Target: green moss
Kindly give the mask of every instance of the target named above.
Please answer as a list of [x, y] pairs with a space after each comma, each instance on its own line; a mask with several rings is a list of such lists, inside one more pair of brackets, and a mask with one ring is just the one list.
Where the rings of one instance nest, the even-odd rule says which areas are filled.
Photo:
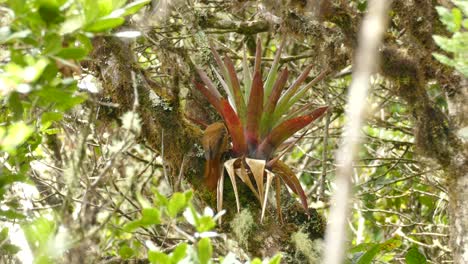
[[297, 261], [302, 260], [306, 261], [309, 263], [321, 263], [322, 248], [323, 242], [321, 239], [309, 240], [308, 235], [301, 230], [291, 235], [291, 240], [295, 247], [296, 251], [295, 257]]
[[255, 223], [253, 217], [251, 213], [248, 209], [245, 209], [235, 216], [231, 222], [231, 227], [232, 231], [236, 237], [240, 245], [243, 246], [247, 247], [248, 245], [248, 240], [254, 227], [255, 227]]

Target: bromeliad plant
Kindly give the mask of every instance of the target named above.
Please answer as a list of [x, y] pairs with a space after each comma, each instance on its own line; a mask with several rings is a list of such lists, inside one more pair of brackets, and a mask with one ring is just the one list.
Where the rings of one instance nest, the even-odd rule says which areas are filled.
[[298, 108], [294, 107], [296, 102], [303, 97], [307, 90], [325, 77], [326, 70], [319, 74], [314, 80], [303, 86], [302, 85], [313, 67], [309, 65], [289, 87], [285, 89], [289, 73], [287, 67], [279, 72], [281, 51], [284, 45], [284, 40], [276, 53], [272, 66], [264, 83], [261, 72], [261, 43], [258, 39], [256, 50], [254, 69], [252, 78], [245, 52], [243, 60], [243, 85], [239, 82], [234, 64], [230, 58], [226, 56], [223, 60], [211, 44], [211, 49], [219, 69], [212, 68], [228, 98], [223, 98], [216, 87], [203, 70], [196, 69], [203, 83], [194, 82], [196, 88], [200, 91], [223, 118], [224, 124], [216, 123], [207, 127], [203, 140], [203, 144], [207, 161], [205, 169], [205, 181], [209, 189], [217, 189], [217, 204], [218, 210], [222, 210], [224, 175], [224, 171], [221, 159], [223, 152], [227, 151], [227, 133], [233, 146], [230, 151], [232, 158], [223, 163], [232, 183], [238, 212], [240, 207], [236, 181], [236, 177], [240, 178], [250, 189], [258, 199], [262, 208], [261, 220], [263, 220], [269, 191], [271, 184], [275, 179], [276, 195], [276, 200], [279, 216], [282, 222], [282, 217], [280, 209], [280, 188], [281, 180], [299, 197], [304, 208], [307, 209], [307, 199], [299, 181], [292, 170], [279, 159], [286, 151], [300, 139], [292, 142], [278, 155], [278, 150], [284, 146], [286, 140], [326, 112], [327, 106], [311, 110], [312, 103]]

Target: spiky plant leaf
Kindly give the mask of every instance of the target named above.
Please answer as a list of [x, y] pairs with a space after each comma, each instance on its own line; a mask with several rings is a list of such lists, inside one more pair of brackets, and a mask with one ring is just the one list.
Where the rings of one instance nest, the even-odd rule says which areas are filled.
[[264, 103], [266, 103], [271, 93], [272, 93], [273, 85], [274, 84], [276, 79], [277, 79], [277, 75], [280, 64], [280, 59], [282, 50], [285, 43], [285, 39], [284, 37], [277, 51], [276, 52], [275, 57], [267, 77], [267, 79], [265, 83], [265, 98]]
[[236, 159], [232, 159], [225, 162], [224, 166], [226, 169], [230, 178], [233, 188], [235, 196], [236, 201], [236, 205], [238, 213], [240, 212], [240, 207], [239, 198], [236, 181], [235, 168], [234, 169], [235, 163], [240, 159], [234, 158]]
[[247, 146], [244, 134], [243, 127], [239, 118], [231, 106], [226, 99], [221, 99], [220, 104], [221, 111], [219, 112], [222, 114], [230, 135], [231, 135], [231, 140], [233, 144], [233, 152], [237, 155], [247, 152]]
[[225, 57], [224, 60], [226, 68], [228, 73], [229, 79], [231, 85], [230, 85], [234, 99], [237, 111], [237, 113], [243, 123], [245, 123], [246, 107], [242, 92], [240, 86], [239, 80], [238, 80], [235, 68], [233, 63], [229, 57]]
[[245, 103], [248, 104], [248, 99], [250, 95], [250, 91], [252, 80], [252, 76], [250, 72], [250, 69], [249, 64], [247, 58], [247, 53], [245, 45], [244, 44], [243, 62], [242, 60], [243, 65], [244, 85], [244, 95]]
[[216, 76], [220, 82], [223, 89], [226, 93], [228, 98], [229, 103], [235, 108], [235, 103], [233, 100], [233, 96], [231, 90], [226, 82], [219, 72], [213, 67], [212, 68], [212, 69]]
[[280, 223], [283, 224], [284, 222], [282, 214], [281, 203], [281, 186], [280, 177], [278, 176], [279, 177], [275, 177], [275, 191], [276, 205], [278, 216], [279, 220], [280, 218]]
[[264, 196], [263, 201], [261, 217], [261, 221], [260, 221], [262, 224], [264, 216], [266, 207], [267, 206], [267, 202], [269, 190], [272, 183], [272, 179], [273, 179], [275, 175], [271, 172], [270, 171], [266, 171], [267, 179], [265, 187], [266, 185], [266, 187]]
[[204, 85], [195, 81], [193, 82], [197, 90], [199, 90], [205, 97], [214, 108], [220, 113], [222, 113], [221, 101], [221, 97], [219, 97], [211, 91], [207, 89]]
[[308, 90], [326, 77], [329, 71], [330, 70], [324, 70], [310, 82], [298, 91], [289, 101], [285, 108], [288, 109], [289, 109], [297, 102], [301, 99], [304, 98], [305, 94]]
[[276, 105], [286, 84], [289, 73], [287, 67], [280, 73], [280, 77], [276, 80], [272, 90], [271, 94], [268, 98], [264, 109], [260, 126], [261, 128], [260, 136], [263, 137], [268, 133], [269, 133], [272, 127], [273, 123], [273, 119]]
[[259, 134], [260, 122], [263, 111], [263, 84], [260, 73], [256, 72], [253, 79], [250, 97], [247, 112], [246, 136], [249, 152], [254, 153], [258, 145], [259, 141]]
[[271, 168], [271, 170], [275, 175], [279, 176], [294, 193], [299, 196], [299, 198], [303, 207], [307, 210], [308, 207], [307, 198], [303, 189], [300, 183], [295, 174], [285, 163], [280, 160], [279, 160], [273, 164]]
[[[223, 208], [223, 199], [224, 181], [224, 170], [222, 170], [221, 176], [218, 180], [217, 189], [217, 212], [221, 212]], [[219, 225], [221, 225], [222, 221], [221, 215], [218, 220]]]
[[[265, 160], [253, 159], [249, 158], [245, 158], [245, 160], [248, 166], [254, 177], [255, 182], [257, 186], [258, 193], [260, 198], [264, 198], [264, 179], [265, 167], [266, 163]], [[263, 207], [263, 199], [260, 199], [261, 204]]]
[[218, 99], [222, 97], [221, 95], [214, 84], [212, 82], [210, 79], [202, 69], [197, 68], [197, 71], [201, 79], [206, 86], [209, 91]]
[[262, 51], [261, 41], [259, 37], [257, 40], [256, 48], [255, 61], [254, 69], [254, 73], [259, 72], [261, 72], [261, 49]]
[[209, 45], [211, 50], [217, 64], [221, 71], [221, 73], [224, 79], [227, 80], [228, 77], [227, 70], [224, 65], [219, 54], [211, 41], [210, 40]]
[[257, 159], [258, 158], [268, 159], [271, 155], [274, 150], [283, 142], [290, 137], [299, 130], [303, 128], [324, 114], [328, 107], [322, 107], [315, 110], [310, 114], [297, 117], [284, 121], [272, 130], [259, 146], [256, 155]]
[[275, 111], [275, 121], [283, 115], [290, 108], [288, 108], [291, 97], [295, 94], [300, 87], [300, 86], [305, 80], [309, 74], [312, 68], [312, 65], [309, 65], [293, 83], [280, 98], [276, 108]]
[[246, 161], [241, 161], [240, 169], [237, 171], [236, 172], [237, 174], [241, 179], [249, 188], [259, 200], [260, 202], [261, 200], [261, 199], [257, 191], [254, 187], [250, 179], [250, 176], [249, 176], [244, 163]]

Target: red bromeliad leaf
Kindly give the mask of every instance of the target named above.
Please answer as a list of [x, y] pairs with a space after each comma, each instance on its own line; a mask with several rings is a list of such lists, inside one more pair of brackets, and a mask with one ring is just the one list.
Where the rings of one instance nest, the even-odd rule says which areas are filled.
[[271, 94], [267, 99], [268, 100], [266, 104], [262, 118], [261, 125], [261, 134], [262, 138], [266, 133], [268, 133], [271, 128], [272, 120], [274, 113], [276, 105], [284, 88], [287, 81], [288, 75], [289, 73], [286, 67], [280, 74], [279, 78], [275, 82]]
[[244, 121], [245, 113], [245, 108], [246, 108], [242, 92], [240, 88], [240, 84], [236, 73], [235, 68], [233, 63], [229, 57], [225, 57], [224, 60], [231, 84], [233, 95], [237, 110], [238, 110], [238, 116], [240, 117], [241, 121]]
[[280, 76], [276, 81], [273, 88], [272, 92], [269, 98], [268, 97], [268, 102], [265, 109], [267, 112], [272, 114], [277, 103], [284, 88], [288, 78], [289, 73], [287, 67], [280, 73]]
[[259, 141], [259, 133], [260, 121], [262, 116], [263, 108], [263, 84], [261, 75], [259, 71], [255, 72], [252, 84], [250, 97], [249, 100], [247, 112], [246, 137], [249, 149], [249, 151], [253, 151], [257, 148]]
[[243, 127], [241, 123], [239, 118], [227, 100], [223, 98], [220, 102], [221, 113], [226, 124], [228, 130], [231, 137], [231, 140], [233, 144], [233, 151], [235, 155], [239, 155], [245, 153], [246, 153], [247, 147], [244, 134]]
[[223, 64], [221, 58], [219, 54], [216, 50], [214, 46], [210, 40], [209, 45], [215, 59], [216, 63], [217, 63], [219, 68], [221, 69], [221, 73], [224, 77], [225, 78], [227, 77], [226, 73], [226, 69]]
[[277, 78], [278, 71], [280, 65], [281, 53], [286, 41], [286, 37], [284, 35], [281, 42], [281, 43], [279, 47], [276, 52], [272, 65], [266, 79], [264, 87], [265, 87], [265, 94], [264, 103], [266, 104], [267, 100], [269, 97], [272, 91], [273, 87], [273, 83]]
[[222, 113], [221, 102], [221, 98], [214, 94], [202, 84], [198, 82], [194, 81], [193, 82], [196, 88], [197, 89], [202, 93], [214, 108], [220, 113]]
[[285, 182], [288, 187], [297, 195], [298, 195], [304, 208], [307, 212], [308, 205], [306, 196], [304, 191], [298, 179], [295, 174], [285, 163], [280, 160], [278, 160], [278, 161], [274, 163], [270, 169]]
[[310, 65], [306, 67], [306, 68], [291, 86], [290, 86], [285, 95], [285, 97], [289, 100], [290, 97], [295, 94], [297, 90], [300, 86], [305, 80], [309, 74], [312, 69], [312, 65]]
[[293, 111], [291, 111], [285, 116], [283, 120], [287, 120], [300, 115], [304, 115], [305, 113], [309, 113], [311, 108], [315, 105], [317, 105], [313, 102], [306, 104], [303, 106], [298, 108]]
[[222, 97], [221, 95], [214, 84], [212, 82], [210, 79], [203, 70], [202, 70], [198, 68], [196, 69], [200, 77], [206, 86], [209, 91], [218, 99]]
[[259, 72], [261, 72], [261, 49], [262, 51], [261, 41], [259, 37], [257, 40], [256, 51], [255, 62], [254, 69], [254, 73]]
[[269, 158], [273, 151], [283, 142], [299, 130], [306, 126], [324, 114], [328, 107], [322, 107], [313, 111], [312, 113], [287, 120], [283, 122], [273, 129], [263, 141], [258, 148], [256, 155], [257, 158], [262, 158], [266, 159]]

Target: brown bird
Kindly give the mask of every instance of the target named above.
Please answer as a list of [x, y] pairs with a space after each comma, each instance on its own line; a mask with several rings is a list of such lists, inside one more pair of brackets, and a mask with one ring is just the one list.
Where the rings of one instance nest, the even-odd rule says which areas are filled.
[[220, 122], [217, 122], [210, 125], [205, 129], [204, 134], [202, 139], [202, 143], [205, 153], [206, 162], [205, 166], [204, 179], [205, 186], [211, 191], [215, 191], [217, 186], [218, 179], [220, 178], [222, 172], [223, 166], [221, 161], [223, 153], [227, 151], [228, 147], [228, 137], [227, 130], [224, 124]]

